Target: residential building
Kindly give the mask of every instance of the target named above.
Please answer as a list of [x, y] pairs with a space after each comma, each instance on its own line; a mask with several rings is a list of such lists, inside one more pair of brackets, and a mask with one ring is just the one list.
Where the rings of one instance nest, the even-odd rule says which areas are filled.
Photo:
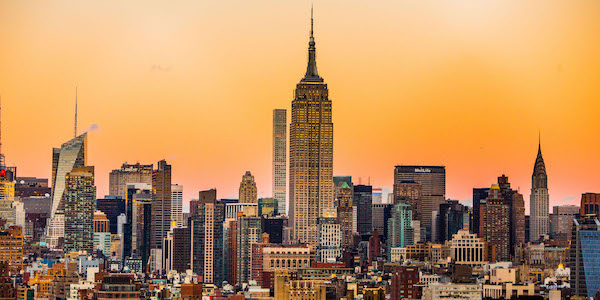
[[480, 203], [479, 220], [480, 224], [479, 235], [486, 241], [489, 248], [488, 254], [490, 262], [501, 261], [510, 261], [510, 238], [511, 234], [510, 229], [510, 206], [506, 204], [502, 195], [499, 185], [495, 184], [490, 189], [488, 197]]

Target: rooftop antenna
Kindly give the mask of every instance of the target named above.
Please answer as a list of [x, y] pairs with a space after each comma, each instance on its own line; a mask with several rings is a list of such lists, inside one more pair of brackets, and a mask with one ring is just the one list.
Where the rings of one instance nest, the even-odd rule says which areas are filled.
[[1, 144], [2, 146], [1, 139], [1, 94], [0, 96], [0, 167], [4, 167], [5, 165], [4, 155], [1, 150]]
[[76, 93], [75, 106], [75, 110], [74, 127], [74, 138], [78, 137], [77, 136], [77, 122], [78, 106], [78, 88], [76, 85]]

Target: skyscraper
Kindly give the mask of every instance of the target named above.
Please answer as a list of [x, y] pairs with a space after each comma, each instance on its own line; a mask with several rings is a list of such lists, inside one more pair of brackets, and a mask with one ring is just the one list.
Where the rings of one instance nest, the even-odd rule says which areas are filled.
[[591, 215], [592, 214], [597, 216], [595, 217], [600, 217], [600, 193], [583, 193], [581, 198], [580, 213], [581, 217], [583, 217], [587, 215]]
[[152, 236], [151, 247], [154, 249], [158, 249], [162, 247], [163, 241], [170, 229], [171, 221], [171, 166], [164, 160], [158, 161], [158, 169], [153, 170], [152, 179], [152, 188], [153, 192], [152, 207]]
[[538, 152], [535, 163], [532, 176], [532, 184], [530, 200], [530, 241], [538, 240], [541, 236], [550, 234], [549, 227], [549, 198], [547, 182], [547, 175], [544, 161], [542, 156], [541, 147], [541, 143], [538, 146]]
[[331, 102], [328, 96], [327, 85], [317, 72], [315, 42], [313, 32], [313, 21], [311, 12], [311, 27], [308, 54], [308, 62], [306, 74], [296, 86], [295, 98], [292, 102], [292, 118], [290, 130], [290, 220], [295, 239], [302, 243], [316, 244], [317, 221], [324, 211], [333, 207], [333, 128]]
[[273, 171], [272, 178], [273, 182], [272, 187], [272, 192], [273, 198], [277, 199], [278, 205], [279, 213], [283, 214], [287, 214], [286, 195], [287, 180], [286, 182], [287, 171], [287, 109], [273, 109]]
[[570, 234], [572, 229], [574, 219], [579, 217], [580, 207], [575, 205], [563, 205], [559, 206], [553, 206], [553, 212], [550, 216], [550, 229], [552, 237], [555, 237], [559, 235]]
[[94, 166], [87, 166], [74, 169], [66, 175], [64, 197], [64, 233], [65, 237], [64, 252], [68, 253], [72, 251], [86, 251], [91, 252], [94, 247], [93, 241], [94, 233], [93, 227], [95, 204], [96, 188], [94, 184]]
[[255, 180], [253, 176], [250, 171], [245, 171], [247, 172], [243, 175], [239, 190], [239, 203], [258, 203], [257, 192], [257, 188]]
[[373, 228], [372, 217], [372, 186], [364, 185], [354, 185], [354, 191], [353, 196], [354, 204], [357, 208], [357, 230], [360, 235], [370, 235]]
[[391, 216], [388, 221], [388, 225], [387, 248], [388, 258], [391, 258], [391, 248], [402, 247], [413, 244], [413, 229], [411, 225], [412, 219], [412, 213], [409, 204], [403, 203], [393, 204], [391, 211]]
[[498, 261], [510, 261], [510, 241], [511, 237], [510, 226], [510, 206], [504, 200], [501, 193], [499, 185], [495, 184], [490, 189], [488, 196], [485, 200], [480, 203], [479, 216], [480, 223], [479, 236], [485, 240], [490, 248], [488, 252], [491, 262]]
[[8, 169], [3, 166], [0, 166], [0, 218], [10, 223], [14, 223], [14, 214], [13, 210], [11, 206], [15, 198], [15, 192], [14, 175], [12, 171]]
[[127, 190], [127, 184], [132, 183], [145, 183], [151, 185], [152, 183], [152, 176], [153, 164], [143, 165], [139, 163], [133, 164], [123, 163], [120, 169], [115, 169], [110, 172], [109, 177], [109, 195], [115, 196], [119, 196], [125, 199]]
[[223, 223], [225, 219], [225, 205], [217, 201], [216, 196], [216, 190], [200, 191], [199, 196], [198, 212], [188, 220], [191, 233], [192, 252], [191, 267], [194, 272], [203, 277], [205, 283], [213, 283], [220, 286], [225, 279], [225, 272], [224, 258]]
[[177, 227], [182, 227], [183, 225], [182, 205], [183, 197], [183, 185], [173, 184], [171, 186], [171, 221], [176, 223]]
[[394, 185], [395, 187], [403, 181], [412, 181], [418, 183], [421, 187], [421, 196], [422, 208], [420, 212], [416, 212], [421, 216], [420, 220], [423, 227], [425, 227], [427, 239], [430, 240], [431, 236], [432, 212], [439, 210], [439, 205], [445, 201], [445, 166], [396, 166], [394, 174]]
[[570, 282], [572, 295], [591, 298], [595, 297], [600, 290], [600, 247], [597, 246], [600, 244], [600, 223], [597, 218], [590, 216], [585, 218], [575, 219], [573, 223], [570, 250], [570, 258], [569, 262], [570, 270]]
[[336, 202], [337, 204], [337, 216], [340, 227], [342, 238], [342, 247], [348, 247], [352, 244], [353, 238], [353, 189], [349, 186], [347, 182], [342, 182], [340, 187], [338, 189]]
[[141, 183], [135, 184], [128, 184], [128, 197], [133, 200], [132, 207], [132, 218], [131, 222], [132, 232], [132, 253], [141, 258], [143, 269], [146, 270], [147, 265], [150, 255], [152, 233], [152, 196], [153, 198], [152, 188], [149, 184]]
[[63, 208], [63, 195], [65, 191], [65, 182], [67, 173], [72, 171], [75, 168], [84, 167], [87, 163], [87, 133], [83, 133], [61, 145], [61, 148], [53, 148], [52, 171], [52, 204], [47, 235], [47, 242], [49, 247], [53, 248], [58, 246], [59, 238], [64, 237], [64, 223]]
[[443, 242], [451, 240], [454, 234], [458, 233], [459, 230], [464, 229], [463, 226], [469, 217], [469, 214], [466, 207], [455, 200], [447, 200], [440, 205], [437, 216], [436, 241]]

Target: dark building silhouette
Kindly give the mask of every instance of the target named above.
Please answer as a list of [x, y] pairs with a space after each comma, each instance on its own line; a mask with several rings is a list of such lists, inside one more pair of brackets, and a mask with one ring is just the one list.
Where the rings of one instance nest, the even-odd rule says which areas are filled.
[[125, 199], [120, 197], [107, 195], [105, 198], [97, 199], [96, 202], [97, 210], [101, 211], [106, 215], [110, 222], [110, 230], [111, 234], [117, 234], [118, 230], [117, 219], [120, 214], [125, 213]]
[[437, 225], [436, 237], [438, 242], [444, 242], [448, 240], [452, 240], [452, 235], [456, 234], [460, 230], [464, 228], [464, 224], [469, 222], [469, 216], [468, 209], [457, 201], [455, 200], [447, 200], [441, 204], [438, 212], [436, 225]]
[[162, 248], [163, 241], [171, 227], [171, 166], [164, 160], [158, 161], [158, 168], [152, 172], [152, 188], [153, 192], [152, 207], [152, 231], [151, 246], [153, 249]]
[[372, 231], [373, 227], [372, 218], [372, 186], [364, 185], [354, 185], [353, 198], [354, 204], [357, 208], [357, 230], [360, 235], [370, 235]]

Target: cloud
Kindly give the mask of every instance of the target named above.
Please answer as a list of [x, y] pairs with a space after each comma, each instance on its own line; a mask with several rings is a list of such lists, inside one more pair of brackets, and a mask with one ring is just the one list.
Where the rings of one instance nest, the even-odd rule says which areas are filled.
[[578, 197], [575, 195], [571, 196], [567, 196], [562, 199], [563, 202], [567, 202], [575, 199]]
[[85, 131], [86, 132], [92, 132], [100, 130], [100, 128], [98, 124], [94, 123], [90, 125]]
[[156, 64], [154, 64], [153, 66], [152, 64], [151, 71], [165, 72], [169, 72], [170, 71], [172, 67], [170, 66], [163, 66]]

